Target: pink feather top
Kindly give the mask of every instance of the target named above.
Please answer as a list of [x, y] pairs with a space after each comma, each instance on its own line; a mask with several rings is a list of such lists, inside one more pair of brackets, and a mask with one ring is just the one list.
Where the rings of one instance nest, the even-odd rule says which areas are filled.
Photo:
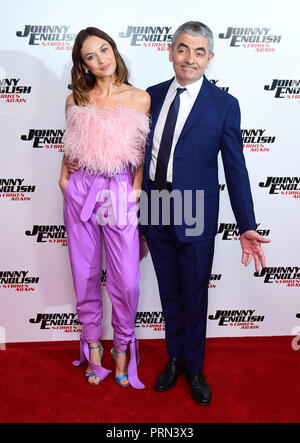
[[64, 137], [64, 148], [65, 154], [71, 160], [78, 159], [79, 166], [90, 173], [103, 174], [112, 178], [115, 174], [122, 172], [126, 167], [130, 166], [135, 169], [142, 165], [144, 161], [145, 150], [145, 146], [149, 129], [149, 116], [135, 109], [120, 107], [114, 110], [107, 109], [102, 111], [93, 106], [82, 106], [72, 105], [67, 112], [67, 125]]

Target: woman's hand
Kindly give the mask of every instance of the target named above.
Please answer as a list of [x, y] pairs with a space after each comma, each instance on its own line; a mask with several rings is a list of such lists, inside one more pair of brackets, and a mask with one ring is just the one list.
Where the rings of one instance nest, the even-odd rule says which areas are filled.
[[135, 195], [136, 199], [136, 203], [138, 204], [140, 200], [140, 197], [142, 190], [141, 188], [133, 188], [133, 191]]
[[133, 192], [135, 193], [136, 199], [136, 203], [139, 203], [142, 190], [143, 172], [143, 166], [144, 165], [140, 166], [136, 172], [136, 173], [133, 180]]
[[69, 173], [72, 173], [78, 170], [79, 168], [78, 161], [77, 159], [73, 160], [72, 161], [67, 158], [69, 157], [64, 156], [64, 163], [67, 168], [67, 169]]

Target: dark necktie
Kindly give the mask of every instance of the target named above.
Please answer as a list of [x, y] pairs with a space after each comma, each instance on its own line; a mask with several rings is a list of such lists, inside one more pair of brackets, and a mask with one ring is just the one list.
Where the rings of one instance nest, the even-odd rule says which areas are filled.
[[180, 103], [180, 94], [187, 89], [185, 88], [177, 88], [177, 93], [173, 101], [170, 106], [166, 120], [161, 139], [158, 155], [154, 182], [154, 186], [156, 190], [161, 190], [166, 188], [167, 175], [167, 171], [168, 165], [172, 144], [174, 134]]

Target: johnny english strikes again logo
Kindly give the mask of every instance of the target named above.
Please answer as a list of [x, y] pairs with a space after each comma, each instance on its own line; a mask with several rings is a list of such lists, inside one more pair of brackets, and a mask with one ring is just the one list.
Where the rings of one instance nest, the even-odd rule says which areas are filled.
[[275, 91], [275, 98], [299, 99], [300, 99], [300, 80], [278, 79], [273, 79], [271, 84], [270, 85], [266, 85], [264, 86], [264, 90], [269, 91]]
[[222, 276], [222, 274], [211, 274], [211, 275], [208, 287], [212, 289], [212, 288], [216, 288], [217, 287], [216, 283], [221, 280]]
[[255, 310], [217, 310], [215, 315], [209, 315], [209, 320], [218, 320], [218, 326], [237, 326], [242, 328], [240, 329], [257, 329], [260, 327], [253, 324], [256, 323], [263, 322], [266, 316], [259, 316], [253, 315], [255, 312]]
[[215, 85], [219, 87], [222, 90], [226, 92], [229, 92], [229, 87], [225, 86], [223, 86], [217, 85], [217, 84], [219, 80], [211, 79], [210, 82]]
[[173, 35], [170, 33], [171, 27], [165, 26], [161, 27], [155, 26], [128, 26], [126, 32], [120, 32], [119, 35], [120, 38], [130, 38], [130, 46], [142, 46], [140, 45], [149, 46], [156, 46], [160, 44], [164, 46], [168, 43], [171, 43]]
[[254, 276], [259, 278], [263, 278], [263, 282], [266, 283], [283, 284], [289, 287], [300, 287], [300, 267], [293, 266], [295, 267], [268, 267], [264, 268], [259, 272], [254, 272]]
[[81, 332], [80, 325], [80, 323], [77, 317], [77, 313], [45, 313], [47, 314], [37, 313], [36, 318], [32, 318], [28, 321], [33, 324], [40, 324], [40, 330], [57, 329], [62, 329], [66, 332]]
[[[222, 234], [222, 240], [239, 240], [240, 236], [239, 230], [237, 224], [235, 223], [220, 223], [219, 228], [217, 234]], [[259, 229], [257, 228], [261, 225], [260, 224], [260, 223], [256, 224], [256, 231], [259, 235], [264, 236], [266, 237], [270, 235], [270, 230], [268, 229]]]
[[28, 276], [29, 271], [0, 271], [0, 287], [4, 289], [13, 289], [17, 292], [34, 292], [36, 288], [31, 286], [39, 284], [39, 277], [32, 277]]
[[266, 147], [265, 145], [275, 144], [276, 136], [271, 136], [264, 134], [266, 130], [264, 129], [243, 129], [241, 131], [243, 139], [243, 144], [244, 148], [252, 152], [269, 152], [271, 147]]
[[29, 129], [28, 134], [21, 135], [21, 141], [32, 141], [33, 148], [55, 149], [59, 152], [63, 152], [64, 145], [63, 141], [63, 137], [66, 130], [58, 129]]
[[265, 188], [269, 188], [269, 194], [273, 194], [290, 195], [294, 198], [300, 198], [300, 177], [276, 177], [268, 176], [265, 182], [260, 182], [259, 187]]
[[107, 272], [106, 270], [102, 269], [101, 280], [101, 286], [104, 287], [106, 286]]
[[281, 40], [281, 36], [275, 35], [270, 35], [271, 28], [262, 28], [228, 27], [226, 33], [220, 33], [219, 36], [220, 39], [226, 39], [230, 40], [230, 47], [255, 47], [257, 51], [274, 52], [276, 48], [270, 48], [269, 44], [279, 43]]
[[52, 42], [59, 50], [59, 46], [61, 46], [65, 49], [71, 49], [70, 45], [64, 43], [72, 42], [75, 38], [77, 34], [68, 33], [70, 26], [60, 25], [61, 26], [37, 25], [25, 25], [24, 30], [16, 32], [16, 36], [22, 38], [29, 38], [29, 45], [36, 45], [50, 46]]
[[23, 184], [24, 179], [19, 179], [9, 178], [7, 179], [0, 179], [0, 198], [7, 198], [13, 201], [30, 201], [32, 196], [25, 196], [24, 193], [35, 193], [36, 186], [27, 185]]
[[65, 226], [61, 225], [60, 226], [54, 225], [45, 225], [47, 226], [39, 225], [34, 225], [31, 232], [30, 230], [25, 231], [25, 235], [28, 236], [36, 237], [36, 243], [53, 243], [58, 244], [62, 246], [67, 246], [67, 238]]
[[160, 312], [153, 311], [151, 312], [137, 312], [136, 315], [135, 323], [135, 327], [150, 328], [156, 331], [161, 331], [165, 330], [165, 323], [164, 319], [163, 312], [159, 311]]
[[[4, 78], [0, 80], [0, 100], [2, 100], [6, 103], [27, 103], [27, 95], [31, 93], [32, 87], [30, 86], [19, 85], [20, 79], [14, 78]], [[23, 94], [26, 97], [22, 97]]]

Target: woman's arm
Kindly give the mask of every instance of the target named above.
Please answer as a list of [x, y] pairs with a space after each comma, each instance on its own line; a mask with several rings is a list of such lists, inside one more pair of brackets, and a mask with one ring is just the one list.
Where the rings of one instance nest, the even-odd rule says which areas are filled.
[[136, 197], [136, 201], [138, 202], [140, 198], [141, 190], [142, 186], [143, 174], [143, 169], [144, 165], [142, 165], [137, 169], [133, 182], [133, 190], [135, 193]]
[[[68, 167], [67, 169], [65, 154], [62, 159], [61, 170], [60, 178], [59, 181], [59, 185], [62, 192], [63, 196], [65, 195], [65, 190], [68, 182], [69, 176]], [[69, 107], [75, 104], [73, 96], [73, 94], [71, 94], [67, 97], [65, 107], [65, 113], [66, 113]]]
[[59, 181], [59, 185], [62, 192], [63, 196], [65, 195], [65, 191], [69, 178], [69, 173], [64, 161], [64, 155], [62, 159], [61, 169], [61, 173]]
[[[136, 104], [137, 104], [138, 109], [142, 112], [146, 114], [150, 113], [151, 102], [150, 95], [145, 91], [137, 90], [137, 95], [136, 93], [137, 100]], [[144, 165], [141, 165], [137, 170], [134, 177], [133, 184], [133, 189], [136, 195], [136, 198], [137, 202], [139, 201], [141, 192], [143, 176], [143, 171]]]

